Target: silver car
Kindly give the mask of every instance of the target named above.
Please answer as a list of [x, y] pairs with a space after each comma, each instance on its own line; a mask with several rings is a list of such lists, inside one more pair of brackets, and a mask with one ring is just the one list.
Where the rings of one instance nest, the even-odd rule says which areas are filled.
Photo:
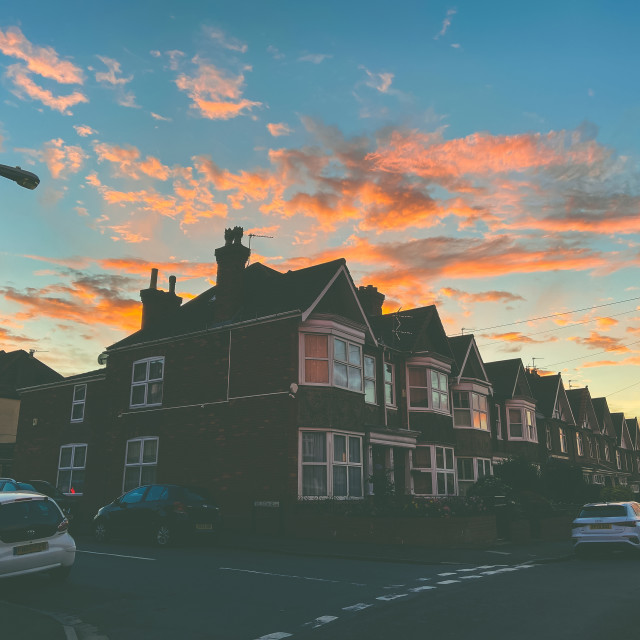
[[572, 540], [575, 552], [591, 549], [611, 547], [640, 549], [640, 504], [636, 502], [610, 502], [608, 503], [592, 503], [584, 505], [572, 525]]
[[68, 576], [75, 559], [76, 546], [74, 540], [68, 532], [68, 521], [56, 503], [45, 495], [29, 492], [17, 491], [15, 492], [0, 492], [0, 578], [5, 578], [40, 572], [49, 572], [54, 579], [62, 580]]

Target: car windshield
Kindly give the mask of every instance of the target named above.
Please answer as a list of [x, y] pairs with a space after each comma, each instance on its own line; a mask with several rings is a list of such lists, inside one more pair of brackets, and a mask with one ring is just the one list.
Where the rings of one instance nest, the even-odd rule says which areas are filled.
[[593, 505], [583, 507], [578, 517], [581, 518], [591, 518], [614, 517], [627, 517], [627, 510], [625, 505]]
[[0, 530], [6, 530], [27, 524], [31, 525], [56, 525], [60, 523], [63, 518], [56, 506], [48, 500], [25, 500], [23, 501], [11, 502], [0, 505]]

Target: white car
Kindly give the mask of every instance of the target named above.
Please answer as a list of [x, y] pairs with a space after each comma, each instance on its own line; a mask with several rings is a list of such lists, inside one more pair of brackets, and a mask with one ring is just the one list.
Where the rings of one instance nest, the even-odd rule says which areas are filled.
[[0, 579], [39, 572], [49, 572], [54, 579], [63, 580], [68, 576], [75, 559], [76, 546], [74, 540], [68, 532], [69, 523], [57, 504], [47, 496], [31, 492], [18, 491], [14, 492], [0, 492]]
[[609, 503], [592, 503], [584, 505], [572, 525], [572, 541], [576, 552], [588, 549], [611, 547], [640, 549], [640, 504], [636, 502], [611, 502]]

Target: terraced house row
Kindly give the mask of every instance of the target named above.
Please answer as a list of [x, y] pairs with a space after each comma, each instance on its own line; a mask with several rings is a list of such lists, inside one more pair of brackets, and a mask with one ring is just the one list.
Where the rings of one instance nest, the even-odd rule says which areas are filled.
[[153, 269], [149, 288], [142, 290], [142, 329], [107, 348], [99, 360], [107, 365], [98, 370], [22, 390], [14, 469], [17, 476], [49, 479], [67, 492], [83, 494], [90, 505], [100, 505], [135, 486], [152, 481], [206, 486], [229, 514], [248, 515], [256, 501], [285, 503], [304, 498], [361, 499], [374, 491], [375, 477], [385, 477], [396, 493], [430, 496], [463, 495], [476, 480], [492, 472], [495, 462], [520, 455], [537, 464], [553, 458], [580, 465], [587, 482], [612, 486], [640, 484], [640, 433], [637, 419], [610, 412], [605, 399], [592, 396], [588, 388], [567, 390], [560, 375], [544, 376], [525, 368], [519, 358], [484, 363], [473, 335], [447, 336], [435, 305], [383, 315], [384, 295], [372, 286], [355, 286], [344, 258], [282, 274], [257, 262], [247, 267], [250, 251], [242, 243], [241, 228], [226, 231], [225, 245], [216, 250], [217, 284], [184, 304], [175, 291], [175, 277], [169, 278], [169, 291], [157, 289], [157, 270]]

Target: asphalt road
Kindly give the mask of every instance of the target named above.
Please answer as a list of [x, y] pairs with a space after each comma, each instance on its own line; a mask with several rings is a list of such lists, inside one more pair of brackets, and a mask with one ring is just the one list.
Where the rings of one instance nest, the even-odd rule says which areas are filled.
[[633, 614], [640, 595], [638, 576], [640, 558], [614, 555], [546, 564], [510, 565], [508, 556], [492, 555], [478, 556], [482, 563], [423, 565], [330, 558], [307, 557], [200, 546], [193, 548], [164, 549], [126, 544], [101, 544], [79, 539], [76, 565], [67, 584], [55, 587], [44, 575], [13, 581], [9, 590], [3, 588], [2, 599], [55, 615], [75, 630], [78, 639], [149, 640], [279, 640], [290, 637], [323, 640], [458, 638], [527, 639], [578, 638], [582, 640], [638, 636]]

